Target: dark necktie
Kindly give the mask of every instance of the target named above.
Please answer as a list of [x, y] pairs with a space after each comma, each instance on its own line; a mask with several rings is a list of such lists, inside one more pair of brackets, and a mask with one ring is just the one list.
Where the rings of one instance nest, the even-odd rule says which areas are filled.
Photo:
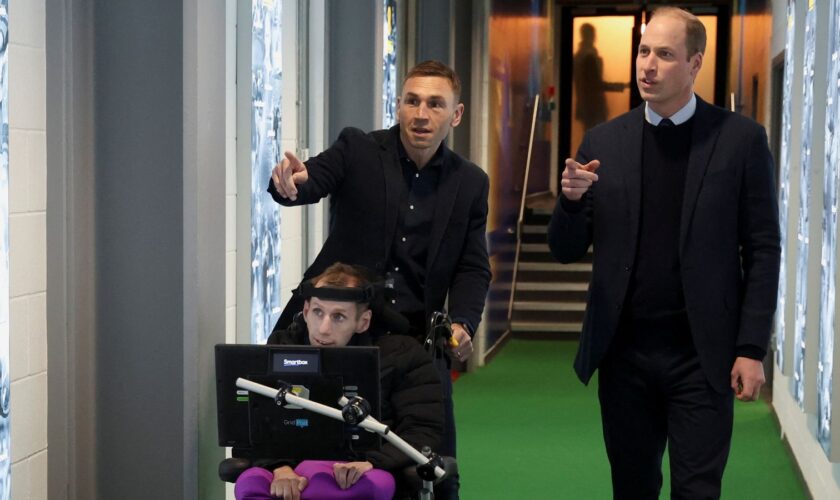
[[670, 127], [674, 127], [675, 125], [669, 118], [665, 118], [660, 121], [658, 126], [667, 128]]

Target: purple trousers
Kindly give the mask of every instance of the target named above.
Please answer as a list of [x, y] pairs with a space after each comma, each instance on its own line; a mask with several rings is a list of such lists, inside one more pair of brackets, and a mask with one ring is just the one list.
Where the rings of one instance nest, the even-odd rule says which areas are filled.
[[[358, 499], [389, 500], [393, 497], [395, 490], [395, 480], [389, 472], [378, 469], [373, 469], [364, 474], [357, 483], [345, 490], [341, 489], [336, 482], [333, 473], [333, 465], [336, 461], [303, 461], [295, 469], [295, 473], [308, 479], [308, 484], [301, 494], [301, 500], [322, 500], [326, 499], [345, 500]], [[235, 496], [237, 500], [273, 500], [278, 497], [271, 495], [270, 487], [273, 477], [272, 472], [259, 467], [252, 467], [241, 474], [235, 484]]]

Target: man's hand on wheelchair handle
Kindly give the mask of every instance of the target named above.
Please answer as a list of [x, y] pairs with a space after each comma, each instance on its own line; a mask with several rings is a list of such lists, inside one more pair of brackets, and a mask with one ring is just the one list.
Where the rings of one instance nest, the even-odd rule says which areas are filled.
[[473, 347], [472, 341], [470, 336], [466, 329], [460, 323], [452, 323], [452, 336], [449, 347], [456, 360], [464, 361], [472, 355]]
[[274, 478], [271, 484], [271, 494], [277, 497], [281, 497], [287, 500], [299, 500], [302, 492], [308, 484], [308, 479], [302, 476], [298, 476], [290, 466], [283, 466], [273, 471]]

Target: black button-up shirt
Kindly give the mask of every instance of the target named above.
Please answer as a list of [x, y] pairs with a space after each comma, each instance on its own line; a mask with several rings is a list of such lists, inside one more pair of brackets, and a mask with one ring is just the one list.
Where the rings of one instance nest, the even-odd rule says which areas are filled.
[[396, 230], [389, 261], [386, 270], [389, 277], [393, 278], [395, 292], [392, 306], [398, 311], [406, 315], [415, 327], [425, 316], [424, 292], [429, 242], [437, 199], [437, 191], [443, 167], [443, 145], [441, 145], [427, 165], [420, 169], [409, 157], [399, 138], [397, 142], [400, 167], [404, 177], [406, 189], [401, 199]]

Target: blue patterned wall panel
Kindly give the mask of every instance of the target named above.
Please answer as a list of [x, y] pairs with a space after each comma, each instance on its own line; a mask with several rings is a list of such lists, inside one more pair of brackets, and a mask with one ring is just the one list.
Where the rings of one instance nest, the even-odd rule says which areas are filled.
[[827, 455], [831, 457], [832, 385], [835, 335], [836, 329], [835, 316], [838, 195], [840, 187], [840, 107], [840, 0], [830, 0], [829, 11], [828, 51], [825, 133], [825, 193], [823, 229], [820, 333], [818, 375], [818, 422], [817, 437]]
[[805, 377], [805, 353], [808, 284], [807, 280], [809, 243], [809, 218], [811, 182], [811, 153], [813, 110], [813, 89], [816, 22], [816, 3], [810, 0], [805, 21], [805, 34], [803, 72], [803, 104], [801, 130], [802, 141], [800, 155], [800, 209], [798, 229], [798, 244], [796, 294], [793, 359], [793, 395], [799, 406], [804, 408]]
[[0, 0], [0, 500], [10, 499], [11, 469], [10, 423], [9, 328], [9, 239], [8, 222], [9, 208], [8, 204], [9, 184], [9, 144], [7, 48], [8, 44], [8, 0]]
[[397, 56], [396, 52], [397, 44], [397, 35], [396, 0], [383, 0], [384, 4], [383, 35], [383, 97], [383, 127], [388, 128], [396, 123], [396, 111], [397, 89], [396, 83], [397, 73]]
[[251, 338], [254, 343], [264, 343], [280, 312], [280, 208], [265, 191], [274, 165], [280, 161], [283, 152], [280, 145], [282, 120], [281, 111], [282, 73], [281, 40], [281, 28], [282, 0], [252, 0], [251, 131]]
[[789, 207], [790, 185], [790, 172], [791, 154], [790, 150], [792, 86], [795, 61], [793, 51], [795, 28], [795, 2], [791, 0], [787, 6], [787, 23], [785, 47], [783, 97], [782, 108], [782, 120], [779, 181], [780, 186], [779, 213], [781, 241], [781, 259], [777, 307], [775, 321], [775, 350], [776, 362], [780, 369], [784, 371], [785, 337], [786, 333], [785, 329], [786, 279], [786, 243]]

